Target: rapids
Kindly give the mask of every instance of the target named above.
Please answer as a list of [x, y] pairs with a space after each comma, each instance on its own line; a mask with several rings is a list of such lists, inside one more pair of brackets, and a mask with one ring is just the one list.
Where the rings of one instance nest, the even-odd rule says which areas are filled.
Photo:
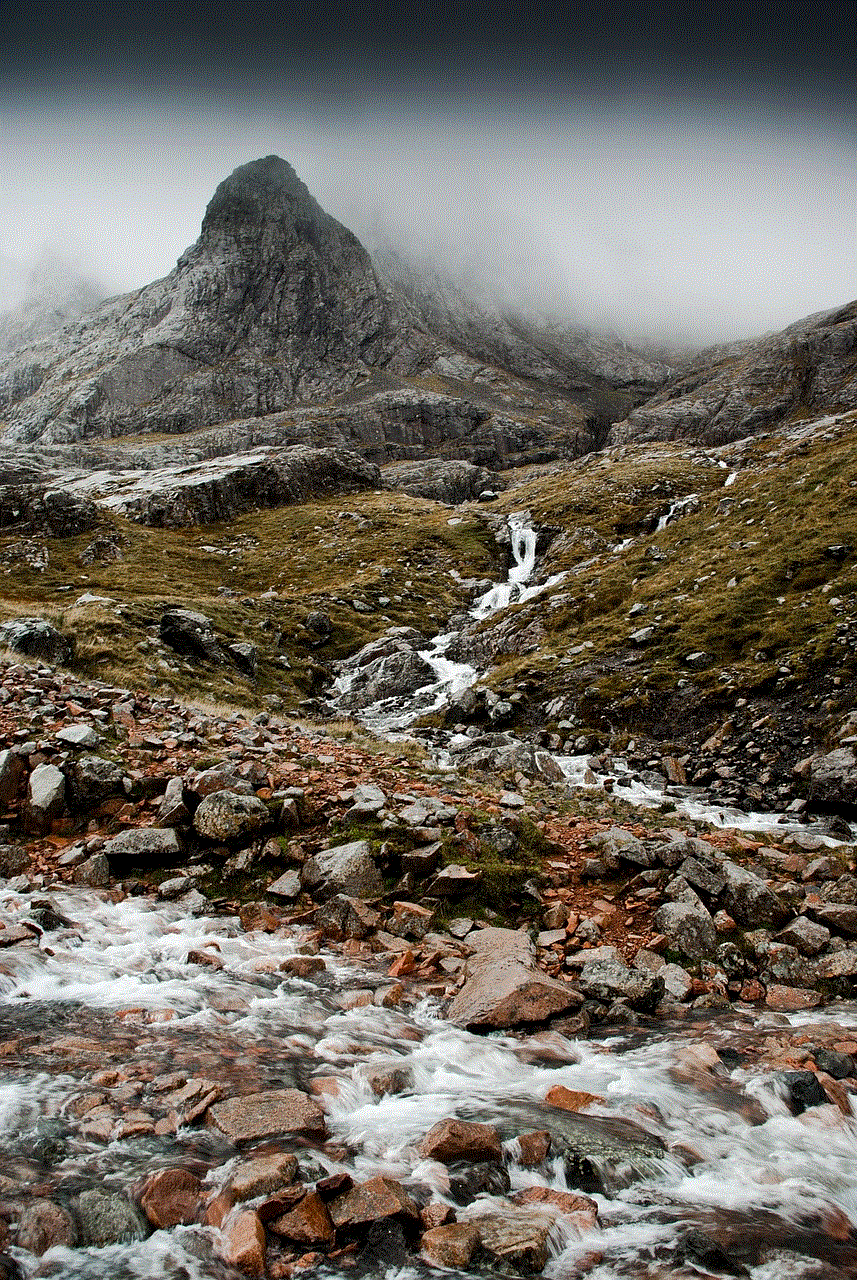
[[[296, 1151], [306, 1179], [346, 1171], [359, 1180], [380, 1174], [400, 1180], [417, 1201], [441, 1200], [466, 1217], [451, 1170], [421, 1156], [416, 1145], [436, 1121], [454, 1115], [493, 1123], [504, 1138], [511, 1191], [534, 1185], [569, 1190], [582, 1185], [570, 1154], [595, 1144], [587, 1190], [598, 1205], [600, 1224], [580, 1231], [558, 1216], [545, 1275], [562, 1280], [583, 1264], [590, 1279], [746, 1273], [752, 1280], [857, 1275], [857, 1187], [854, 1164], [857, 1125], [831, 1105], [792, 1115], [771, 1060], [775, 1044], [857, 1039], [857, 1007], [841, 1005], [817, 1015], [791, 1016], [734, 1011], [676, 1024], [628, 1028], [585, 1041], [555, 1032], [477, 1036], [447, 1023], [432, 999], [390, 1008], [371, 1002], [350, 1007], [358, 993], [387, 989], [390, 981], [368, 965], [325, 954], [326, 971], [311, 980], [283, 976], [277, 966], [306, 940], [300, 927], [273, 934], [242, 932], [233, 918], [184, 918], [177, 907], [131, 898], [117, 903], [92, 890], [64, 890], [49, 897], [71, 923], [33, 944], [1, 952], [3, 1052], [0, 1080], [0, 1162], [5, 1196], [13, 1182], [63, 1204], [90, 1186], [127, 1192], [144, 1173], [178, 1164], [194, 1167], [212, 1190], [223, 1184], [239, 1153], [224, 1136], [197, 1123], [181, 1124], [176, 1133], [122, 1132], [122, 1116], [163, 1112], [164, 1086], [183, 1078], [215, 1081], [225, 1095], [268, 1088], [310, 1088], [313, 1078], [336, 1078], [325, 1104], [331, 1140], [315, 1148], [305, 1140], [263, 1144]], [[190, 1225], [99, 1249], [51, 1248], [41, 1259], [13, 1250], [27, 1276], [223, 1278], [238, 1275], [217, 1258], [218, 1232]], [[515, 1135], [538, 1128], [553, 1134], [553, 1156], [537, 1169], [523, 1167]], [[95, 1136], [75, 1100], [95, 1090], [118, 1120], [110, 1140]], [[584, 1115], [565, 1112], [543, 1101], [556, 1085], [595, 1096]], [[0, 893], [0, 914], [7, 925], [27, 917], [27, 894]], [[400, 1091], [377, 1095], [372, 1076], [393, 1065], [400, 1075]], [[476, 1199], [478, 1210], [503, 1213], [504, 1199], [486, 1192]], [[222, 969], [188, 962], [188, 951], [216, 953]], [[704, 1245], [720, 1263], [706, 1270]], [[430, 1270], [411, 1258], [413, 1275]]]

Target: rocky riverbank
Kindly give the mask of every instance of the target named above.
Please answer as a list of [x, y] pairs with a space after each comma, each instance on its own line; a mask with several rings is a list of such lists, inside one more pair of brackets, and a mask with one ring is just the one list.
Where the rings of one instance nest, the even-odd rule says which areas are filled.
[[[10, 1249], [6, 1272], [103, 1276], [111, 1258], [136, 1277], [153, 1265], [199, 1277], [411, 1264], [533, 1273], [563, 1256], [567, 1275], [597, 1274], [601, 1261], [629, 1254], [617, 1238], [617, 1193], [712, 1156], [688, 1150], [679, 1120], [651, 1121], [659, 1107], [683, 1117], [682, 1088], [739, 1109], [758, 1128], [782, 1116], [838, 1149], [852, 1131], [852, 1099], [857, 1090], [857, 1024], [848, 1014], [823, 1011], [831, 996], [853, 996], [857, 959], [857, 884], [852, 849], [796, 829], [781, 839], [661, 824], [662, 815], [631, 813], [607, 792], [577, 791], [509, 766], [498, 774], [441, 774], [413, 744], [375, 742], [344, 726], [321, 727], [185, 704], [76, 678], [43, 664], [5, 660], [0, 668], [0, 798], [3, 808], [0, 981], [6, 994], [2, 1095], [11, 1127], [0, 1214]], [[782, 1247], [780, 1226], [748, 1236], [700, 1212], [692, 1229], [666, 1214], [661, 1255], [678, 1266], [713, 1259], [734, 1274]], [[849, 1269], [857, 1258], [848, 1212], [835, 1200], [822, 1210], [803, 1213], [795, 1247], [801, 1255]], [[670, 1038], [657, 1105], [615, 1109], [611, 1081], [644, 1068], [633, 1051], [654, 1033]], [[539, 1063], [539, 1080], [513, 1084], [502, 1059]], [[448, 1072], [463, 1053], [471, 1064], [455, 1086]], [[743, 1085], [740, 1062], [771, 1092]]]

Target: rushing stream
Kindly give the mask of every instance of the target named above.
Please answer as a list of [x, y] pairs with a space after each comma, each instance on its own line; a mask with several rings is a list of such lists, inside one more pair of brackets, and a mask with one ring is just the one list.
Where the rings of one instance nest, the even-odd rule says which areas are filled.
[[[559, 1034], [476, 1036], [446, 1023], [431, 1000], [401, 1009], [354, 1003], [360, 992], [390, 986], [378, 973], [328, 954], [325, 971], [312, 979], [284, 978], [277, 966], [300, 947], [303, 934], [242, 933], [233, 919], [182, 918], [177, 908], [131, 899], [118, 903], [82, 889], [50, 896], [71, 923], [31, 947], [1, 952], [2, 1021], [6, 1046], [0, 1083], [0, 1167], [9, 1178], [63, 1203], [89, 1187], [126, 1191], [143, 1173], [178, 1164], [193, 1166], [212, 1189], [223, 1183], [238, 1154], [225, 1137], [195, 1123], [157, 1137], [151, 1128], [169, 1108], [165, 1098], [186, 1079], [214, 1081], [226, 1092], [310, 1086], [318, 1076], [339, 1082], [325, 1103], [331, 1140], [316, 1149], [305, 1141], [263, 1144], [296, 1151], [307, 1179], [345, 1170], [361, 1181], [380, 1173], [401, 1181], [418, 1202], [461, 1200], [450, 1170], [419, 1155], [416, 1145], [436, 1121], [454, 1115], [493, 1123], [505, 1140], [510, 1188], [581, 1186], [568, 1154], [597, 1139], [596, 1179], [583, 1185], [598, 1205], [600, 1224], [581, 1231], [558, 1215], [546, 1275], [567, 1278], [584, 1257], [591, 1279], [737, 1273], [692, 1262], [701, 1240], [713, 1241], [756, 1280], [857, 1274], [857, 1246], [846, 1238], [857, 1222], [856, 1125], [829, 1105], [792, 1116], [774, 1074], [760, 1063], [760, 1047], [790, 1028], [784, 1016], [731, 1014], [582, 1041]], [[189, 1225], [100, 1249], [52, 1248], [40, 1260], [16, 1250], [27, 1273], [68, 1277], [223, 1277], [235, 1274], [217, 1258], [218, 1232]], [[815, 1017], [808, 1038], [857, 1038], [857, 1009], [843, 1006]], [[524, 1168], [517, 1157], [516, 1135], [541, 1128], [552, 1132], [555, 1154], [539, 1168]], [[76, 1099], [96, 1091], [116, 1123], [109, 1141], [82, 1120]], [[595, 1095], [584, 1116], [565, 1113], [543, 1101], [554, 1085]], [[28, 898], [7, 891], [0, 898], [4, 923], [26, 915]], [[369, 1082], [378, 1070], [397, 1067], [399, 1091], [377, 1096]], [[187, 962], [189, 950], [216, 953], [222, 969]], [[488, 1191], [476, 1204], [502, 1213], [505, 1202]], [[120, 1126], [131, 1107], [128, 1137]]]
[[[445, 1021], [438, 1000], [384, 1001], [394, 984], [383, 966], [322, 951], [315, 974], [296, 978], [283, 965], [318, 948], [299, 924], [272, 933], [244, 932], [234, 918], [189, 916], [177, 905], [80, 889], [19, 892], [0, 888], [0, 925], [12, 930], [46, 900], [61, 918], [32, 940], [0, 951], [0, 1201], [36, 1198], [71, 1207], [94, 1188], [131, 1199], [143, 1176], [177, 1165], [194, 1171], [213, 1195], [243, 1158], [279, 1150], [296, 1153], [305, 1183], [346, 1172], [359, 1182], [380, 1174], [402, 1183], [419, 1206], [438, 1201], [453, 1206], [458, 1219], [511, 1213], [509, 1195], [535, 1187], [584, 1192], [597, 1204], [597, 1223], [551, 1210], [549, 1280], [745, 1275], [754, 1280], [829, 1280], [857, 1275], [857, 1129], [843, 1088], [843, 1105], [813, 1105], [796, 1115], [782, 1071], [804, 1062], [816, 1047], [857, 1053], [857, 1007], [841, 1004], [806, 1015], [707, 1010], [672, 1024], [661, 1020], [578, 1040], [574, 1030], [477, 1036]], [[96, 1248], [53, 1245], [41, 1258], [14, 1246], [8, 1248], [25, 1275], [92, 1280], [222, 1280], [239, 1275], [222, 1260], [223, 1239], [216, 1227], [188, 1224]], [[204, 1120], [210, 1099], [292, 1087], [318, 1096], [326, 1114], [328, 1138], [271, 1138], [242, 1150]], [[504, 1141], [504, 1167], [474, 1191], [473, 1174], [427, 1159], [417, 1146], [435, 1123], [451, 1116], [493, 1124]], [[546, 588], [529, 586], [535, 563], [536, 535], [521, 515], [510, 520], [513, 565], [506, 582], [494, 586], [472, 606], [475, 621]], [[476, 681], [476, 669], [446, 658], [453, 636], [447, 633], [422, 653], [438, 680], [419, 692], [420, 713]], [[370, 1251], [357, 1259], [357, 1274], [408, 1280], [432, 1273], [417, 1254], [379, 1261]], [[541, 1130], [552, 1136], [549, 1157], [527, 1164], [518, 1137]], [[366, 716], [387, 733], [408, 725], [402, 706], [379, 705]], [[555, 1085], [591, 1097], [581, 1113], [568, 1112], [544, 1100]], [[572, 785], [602, 785], [582, 759], [560, 760]], [[353, 1254], [323, 1265], [327, 1276], [355, 1274]], [[628, 799], [653, 800], [629, 783]]]

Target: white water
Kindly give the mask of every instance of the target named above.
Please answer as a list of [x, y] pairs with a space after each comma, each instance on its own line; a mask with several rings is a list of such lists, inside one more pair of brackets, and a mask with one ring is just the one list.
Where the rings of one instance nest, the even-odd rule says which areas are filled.
[[661, 532], [675, 519], [693, 507], [698, 501], [700, 495], [693, 493], [674, 501], [671, 505], [666, 514], [660, 517], [656, 528], [656, 532]]
[[636, 808], [660, 808], [666, 804], [671, 805], [673, 811], [695, 822], [717, 827], [784, 836], [791, 832], [813, 832], [830, 847], [843, 843], [824, 834], [823, 823], [813, 827], [780, 813], [748, 811], [687, 796], [666, 784], [662, 790], [631, 777], [625, 761], [615, 760], [609, 773], [592, 767], [589, 756], [554, 756], [571, 787], [579, 789], [604, 789], [605, 782], [612, 785], [613, 794]]
[[[654, 1247], [668, 1249], [688, 1224], [712, 1233], [772, 1214], [766, 1233], [784, 1252], [779, 1273], [770, 1261], [749, 1270], [753, 1280], [810, 1275], [810, 1263], [790, 1251], [797, 1224], [838, 1214], [857, 1228], [857, 1179], [853, 1176], [856, 1124], [829, 1107], [791, 1115], [759, 1053], [753, 1020], [732, 1016], [699, 1030], [690, 1024], [596, 1041], [571, 1040], [554, 1031], [533, 1036], [475, 1036], [444, 1021], [432, 1000], [408, 1008], [339, 1007], [342, 990], [378, 986], [378, 972], [327, 955], [328, 974], [316, 982], [282, 977], [275, 966], [300, 945], [301, 933], [241, 934], [229, 918], [182, 919], [179, 908], [132, 899], [116, 904], [91, 891], [61, 891], [49, 895], [76, 927], [43, 937], [40, 945], [3, 952], [4, 1003], [15, 1012], [15, 1034], [39, 1026], [38, 1060], [30, 1071], [0, 1060], [0, 1165], [11, 1174], [43, 1117], [62, 1117], [75, 1128], [67, 1103], [87, 1087], [87, 1077], [102, 1066], [184, 1068], [217, 1080], [227, 1093], [282, 1086], [282, 1073], [290, 1070], [303, 1088], [312, 1076], [337, 1077], [340, 1093], [326, 1102], [329, 1130], [345, 1156], [296, 1149], [309, 1177], [345, 1170], [359, 1180], [380, 1174], [401, 1180], [416, 1198], [453, 1202], [447, 1168], [422, 1158], [416, 1146], [434, 1123], [453, 1114], [495, 1124], [506, 1139], [511, 1187], [572, 1185], [558, 1153], [537, 1170], [524, 1169], [516, 1159], [515, 1135], [535, 1129], [609, 1134], [612, 1121], [628, 1122], [665, 1147], [663, 1156], [629, 1155], [636, 1176], [616, 1165], [597, 1201], [602, 1224], [581, 1234], [561, 1215], [556, 1216], [555, 1254], [545, 1274], [560, 1280], [577, 1257], [594, 1249], [605, 1256], [593, 1279], [649, 1274], [644, 1265]], [[190, 1125], [170, 1140], [116, 1139], [105, 1147], [77, 1134], [60, 1164], [38, 1176], [62, 1184], [128, 1189], [143, 1172], [205, 1155], [210, 1187], [221, 1185], [236, 1154], [227, 1144], [204, 1145], [205, 1131]], [[200, 1228], [177, 1228], [132, 1245], [83, 1250], [52, 1250], [39, 1265], [69, 1278], [229, 1276], [211, 1255], [217, 1233]], [[711, 1073], [686, 1066], [685, 1052], [700, 1042], [742, 1049], [741, 1064]], [[87, 1072], [77, 1064], [74, 1049], [57, 1049], [53, 1072], [50, 1045], [67, 1035], [104, 1038], [104, 1056]], [[542, 1102], [555, 1084], [597, 1096], [584, 1115], [569, 1117]], [[857, 1036], [857, 1009], [843, 1006], [815, 1018], [818, 1035]], [[378, 1066], [400, 1068], [411, 1080], [402, 1093], [377, 1097], [366, 1080]], [[222, 972], [186, 964], [190, 947], [218, 948]], [[0, 895], [0, 914], [8, 923], [26, 916], [24, 895]], [[509, 1210], [506, 1201], [484, 1196], [458, 1215]], [[35, 1259], [19, 1252], [29, 1274], [37, 1274]], [[128, 1024], [129, 1000], [140, 1013]], [[812, 1014], [794, 1018], [806, 1030]], [[246, 1074], [247, 1053], [257, 1065]], [[67, 1022], [69, 1004], [79, 1012]]]
[[[355, 717], [376, 732], [386, 734], [400, 732], [418, 718], [440, 708], [477, 682], [481, 673], [471, 664], [451, 660], [447, 654], [457, 632], [444, 632], [434, 637], [426, 649], [419, 651], [419, 655], [433, 670], [435, 679], [414, 691], [408, 698], [394, 697], [383, 699], [357, 712]], [[525, 602], [548, 590], [563, 579], [564, 573], [553, 575], [543, 583], [527, 586], [535, 568], [537, 533], [529, 525], [526, 513], [513, 513], [508, 520], [513, 563], [504, 582], [495, 584], [475, 600], [468, 615], [476, 621], [483, 621], [511, 605]], [[334, 689], [339, 696], [348, 693], [354, 677], [347, 672], [334, 682]]]

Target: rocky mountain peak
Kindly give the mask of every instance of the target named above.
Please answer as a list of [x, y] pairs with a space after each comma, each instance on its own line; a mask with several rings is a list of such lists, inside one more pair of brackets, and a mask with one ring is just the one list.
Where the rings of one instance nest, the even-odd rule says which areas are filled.
[[355, 237], [321, 209], [292, 167], [278, 156], [270, 155], [241, 166], [220, 183], [208, 205], [202, 225], [200, 245], [212, 246], [261, 238], [282, 245], [295, 237], [317, 241], [322, 234], [338, 233], [354, 245], [358, 244]]

